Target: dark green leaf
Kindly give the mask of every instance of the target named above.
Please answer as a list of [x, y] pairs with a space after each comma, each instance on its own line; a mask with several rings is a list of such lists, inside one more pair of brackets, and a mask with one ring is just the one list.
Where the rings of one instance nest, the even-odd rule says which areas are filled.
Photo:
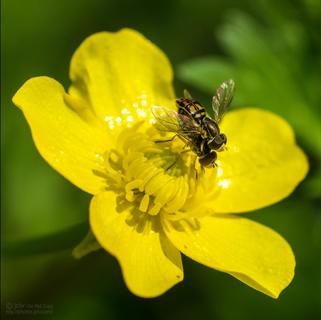
[[14, 242], [2, 241], [3, 245], [1, 248], [1, 253], [8, 257], [15, 256], [23, 256], [39, 254], [46, 254], [64, 250], [70, 249], [76, 246], [86, 233], [88, 230], [88, 222], [84, 222], [52, 234], [39, 237], [32, 239], [28, 239]]

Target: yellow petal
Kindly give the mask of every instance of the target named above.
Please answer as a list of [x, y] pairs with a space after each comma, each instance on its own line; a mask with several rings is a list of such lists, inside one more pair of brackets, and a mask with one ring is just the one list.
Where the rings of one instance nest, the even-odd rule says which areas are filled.
[[105, 181], [96, 173], [103, 170], [101, 159], [101, 155], [105, 152], [108, 147], [108, 137], [104, 135], [103, 131], [89, 125], [74, 111], [66, 105], [64, 88], [55, 80], [47, 77], [37, 77], [29, 80], [20, 88], [13, 98], [13, 102], [22, 110], [31, 128], [33, 138], [40, 153], [51, 166], [74, 184], [83, 190], [89, 193], [96, 194], [105, 187]]
[[174, 106], [175, 101], [172, 83], [173, 76], [171, 66], [167, 58], [160, 49], [136, 31], [129, 29], [123, 29], [118, 32], [103, 32], [95, 34], [87, 38], [76, 51], [71, 61], [70, 74], [73, 84], [70, 89], [71, 94], [90, 102], [99, 118], [106, 121], [112, 127], [144, 118], [153, 105]]
[[[227, 150], [218, 154], [219, 164], [217, 171], [216, 188], [212, 197], [208, 199], [208, 204], [216, 213], [231, 213], [244, 212], [260, 208], [274, 203], [288, 196], [305, 176], [308, 170], [308, 164], [306, 156], [295, 143], [294, 134], [288, 123], [278, 116], [270, 112], [251, 108], [231, 112], [226, 115], [221, 125], [221, 131], [225, 133], [228, 139]], [[208, 184], [212, 186], [215, 179], [209, 177]]]
[[131, 212], [128, 208], [121, 212], [121, 204], [117, 202], [116, 195], [112, 192], [105, 192], [94, 197], [91, 203], [90, 212], [90, 222], [93, 232], [101, 246], [117, 258], [121, 266], [125, 281], [130, 291], [139, 296], [144, 297], [154, 297], [160, 295], [179, 282], [183, 279], [183, 272], [180, 253], [169, 241], [163, 233], [158, 217], [151, 217], [145, 213], [137, 212]]
[[194, 260], [207, 266], [230, 274], [251, 287], [272, 297], [277, 298], [282, 290], [289, 285], [294, 275], [295, 260], [291, 249], [287, 242], [278, 234], [274, 231], [260, 224], [244, 218], [227, 215], [219, 215], [206, 217], [193, 221], [183, 221], [172, 223], [167, 221], [163, 221], [165, 232], [174, 245], [183, 253]]

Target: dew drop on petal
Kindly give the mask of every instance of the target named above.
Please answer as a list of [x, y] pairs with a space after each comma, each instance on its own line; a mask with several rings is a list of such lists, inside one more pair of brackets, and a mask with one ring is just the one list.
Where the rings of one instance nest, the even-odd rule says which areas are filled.
[[217, 170], [217, 177], [220, 178], [223, 174], [223, 169], [220, 167], [218, 167]]
[[122, 114], [130, 114], [130, 112], [127, 108], [123, 108], [121, 111]]
[[137, 110], [137, 115], [142, 118], [145, 118], [147, 114], [146, 110], [140, 108], [138, 109]]
[[141, 105], [143, 106], [147, 106], [148, 103], [146, 99], [142, 99], [144, 100], [141, 100]]
[[126, 121], [129, 122], [133, 122], [134, 120], [133, 116], [129, 115], [128, 117], [127, 115]]
[[223, 179], [218, 181], [218, 186], [219, 186], [224, 189], [226, 189], [230, 186], [231, 182], [231, 180], [229, 179]]

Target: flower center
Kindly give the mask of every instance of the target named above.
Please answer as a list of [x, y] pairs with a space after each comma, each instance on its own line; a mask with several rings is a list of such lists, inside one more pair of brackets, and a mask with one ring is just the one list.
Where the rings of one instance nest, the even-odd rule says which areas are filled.
[[156, 129], [152, 127], [144, 131], [138, 129], [143, 125], [140, 123], [133, 127], [122, 131], [118, 137], [117, 148], [106, 153], [105, 158], [108, 180], [109, 184], [113, 190], [118, 192], [127, 202], [135, 206], [141, 212], [147, 213], [151, 216], [157, 215], [163, 210], [168, 213], [173, 213], [179, 211], [193, 194], [197, 182], [195, 164], [196, 156], [190, 152], [183, 152], [184, 145], [178, 138], [172, 141], [166, 142], [166, 137], [161, 137]]

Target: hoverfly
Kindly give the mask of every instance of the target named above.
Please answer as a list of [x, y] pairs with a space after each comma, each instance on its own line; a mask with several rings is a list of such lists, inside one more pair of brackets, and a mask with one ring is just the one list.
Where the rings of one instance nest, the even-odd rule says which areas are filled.
[[175, 133], [174, 137], [168, 141], [172, 140], [177, 136], [190, 148], [189, 150], [195, 153], [199, 160], [200, 165], [207, 168], [214, 167], [217, 156], [216, 152], [222, 151], [227, 142], [227, 138], [225, 134], [220, 132], [219, 124], [226, 110], [232, 101], [235, 87], [234, 80], [227, 80], [220, 85], [212, 99], [213, 118], [206, 114], [204, 107], [198, 102], [191, 97], [187, 90], [184, 90], [184, 97], [176, 100], [177, 112], [171, 109], [158, 106], [152, 107], [152, 112], [157, 121], [156, 126], [158, 130], [162, 131]]

